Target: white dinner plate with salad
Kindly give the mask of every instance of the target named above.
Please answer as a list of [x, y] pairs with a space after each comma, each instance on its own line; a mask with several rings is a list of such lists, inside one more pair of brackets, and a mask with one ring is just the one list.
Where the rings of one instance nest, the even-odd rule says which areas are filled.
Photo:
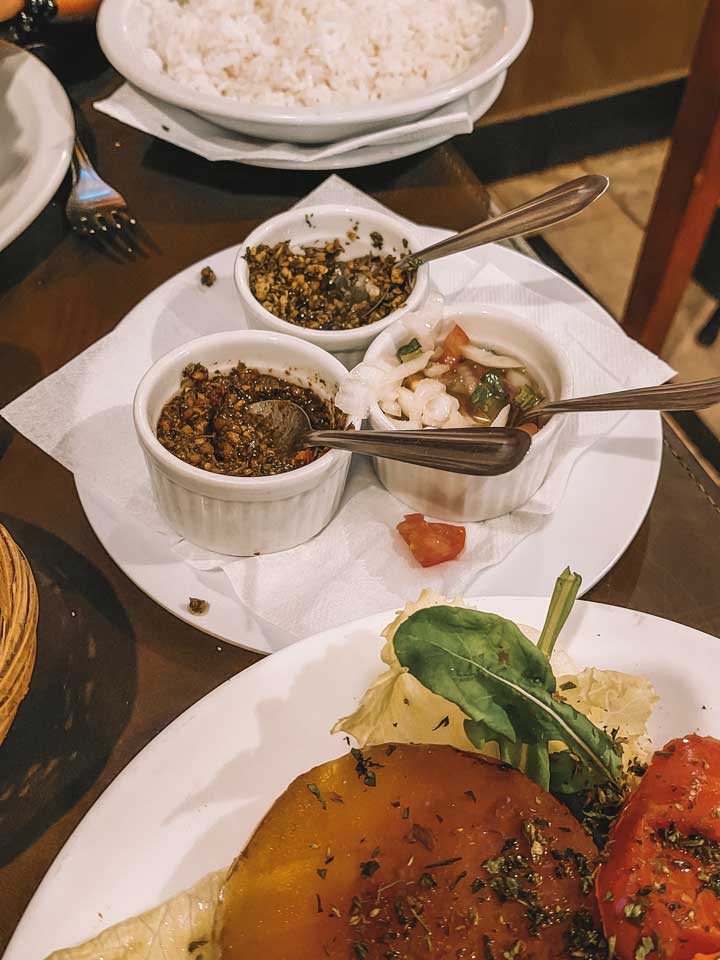
[[74, 135], [74, 122], [70, 103], [59, 81], [37, 57], [11, 44], [0, 41], [0, 130], [2, 134], [2, 149], [0, 153], [0, 250], [4, 249], [41, 213], [63, 180], [69, 164]]
[[[615, 429], [583, 454], [573, 468], [563, 500], [544, 525], [515, 548], [503, 561], [480, 572], [471, 592], [482, 596], [510, 595], [520, 585], [529, 595], [544, 596], [552, 589], [555, 572], [568, 564], [583, 572], [583, 592], [589, 589], [613, 566], [635, 536], [649, 508], [656, 487], [662, 455], [661, 420], [657, 413], [637, 412], [626, 415]], [[94, 487], [76, 476], [77, 491], [92, 527], [111, 557], [141, 590], [174, 615], [213, 636], [258, 652], [269, 652], [291, 641], [285, 632], [250, 615], [241, 604], [222, 570], [202, 571], [188, 565], [172, 549], [169, 539], [126, 516]], [[612, 326], [616, 322], [588, 295], [540, 262], [493, 243], [469, 254], [497, 267], [519, 283], [535, 287], [547, 298], [567, 303], [598, 321]], [[156, 356], [197, 335], [173, 304], [198, 297], [198, 269], [195, 265], [173, 277], [138, 304], [130, 316], [154, 330], [153, 340]], [[232, 276], [235, 248], [218, 253], [202, 261], [213, 268], [218, 280], [206, 294], [212, 296], [214, 330], [230, 329], [243, 324]], [[210, 603], [206, 614], [197, 617], [188, 611], [188, 597], [201, 597]], [[197, 301], [197, 310], [205, 314], [207, 301]], [[436, 230], [437, 239], [450, 235], [447, 231]]]
[[[386, 668], [380, 660], [381, 632], [396, 615], [386, 612], [336, 628], [276, 653], [228, 681], [189, 709], [149, 744], [124, 770], [92, 808], [66, 844], [36, 892], [6, 952], [3, 960], [41, 960], [54, 950], [92, 938], [111, 925], [144, 912], [196, 884], [207, 872], [224, 869], [242, 848], [257, 824], [294, 777], [347, 751], [344, 735], [330, 733], [337, 720], [357, 710], [362, 695]], [[720, 735], [715, 674], [718, 639], [673, 622], [613, 606], [577, 602], [557, 642], [560, 660], [553, 654], [553, 667], [560, 689], [569, 690], [566, 675], [590, 667], [646, 677], [655, 689], [656, 703], [647, 684], [625, 676], [614, 704], [641, 703], [641, 712], [651, 713], [646, 729], [655, 748], [686, 734]], [[504, 598], [467, 601], [466, 605], [540, 629], [549, 607], [546, 598]], [[605, 715], [614, 723], [627, 723], [629, 706], [618, 707], [621, 713]], [[167, 960], [180, 960], [167, 941], [160, 956]], [[172, 919], [168, 913], [165, 932], [171, 940]], [[436, 742], [448, 720], [437, 724]], [[395, 633], [395, 655], [403, 657]], [[106, 948], [103, 957], [120, 956]], [[98, 957], [98, 949], [81, 956]]]

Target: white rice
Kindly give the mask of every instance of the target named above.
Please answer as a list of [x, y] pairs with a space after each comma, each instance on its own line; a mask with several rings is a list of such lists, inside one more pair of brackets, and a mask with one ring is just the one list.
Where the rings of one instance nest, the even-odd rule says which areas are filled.
[[444, 83], [470, 66], [492, 43], [499, 9], [489, 0], [277, 0], [144, 0], [149, 25], [148, 46], [151, 59], [181, 85], [200, 91], [267, 105], [312, 106], [327, 104], [358, 104], [411, 95]]

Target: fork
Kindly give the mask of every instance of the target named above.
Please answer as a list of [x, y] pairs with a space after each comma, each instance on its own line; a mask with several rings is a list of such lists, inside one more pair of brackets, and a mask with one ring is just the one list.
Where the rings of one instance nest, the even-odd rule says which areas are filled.
[[129, 211], [125, 199], [98, 175], [80, 139], [76, 135], [71, 162], [73, 185], [66, 206], [66, 215], [74, 231], [80, 235], [97, 242], [100, 247], [116, 259], [133, 260], [137, 253], [145, 255], [140, 240], [154, 247], [153, 243]]
[[[99, 176], [92, 163], [82, 142], [81, 135], [92, 139], [92, 132], [79, 106], [66, 89], [75, 120], [75, 136], [71, 164], [73, 186], [66, 204], [66, 216], [75, 232], [93, 241], [114, 259], [121, 261], [133, 260], [136, 253], [146, 255], [140, 244], [140, 240], [157, 252], [158, 248], [152, 239], [129, 212], [125, 199]], [[56, 48], [45, 42], [27, 44], [27, 49], [44, 63], [57, 78], [65, 89], [66, 83], [64, 79], [67, 63]]]

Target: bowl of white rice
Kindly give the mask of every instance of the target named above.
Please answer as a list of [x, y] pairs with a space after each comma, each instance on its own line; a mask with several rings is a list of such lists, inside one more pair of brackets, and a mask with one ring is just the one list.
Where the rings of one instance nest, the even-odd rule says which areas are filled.
[[103, 0], [98, 17], [98, 35], [102, 49], [113, 66], [135, 87], [163, 101], [191, 111], [223, 127], [263, 139], [322, 143], [410, 122], [478, 88], [508, 68], [525, 46], [532, 26], [531, 0], [355, 0]]

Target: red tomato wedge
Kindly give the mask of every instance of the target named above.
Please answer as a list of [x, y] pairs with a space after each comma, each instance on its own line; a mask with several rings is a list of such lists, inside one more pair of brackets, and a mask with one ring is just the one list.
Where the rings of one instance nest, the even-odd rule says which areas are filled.
[[466, 534], [465, 527], [426, 521], [421, 513], [406, 515], [396, 528], [409, 547], [416, 560], [424, 567], [433, 566], [455, 558], [461, 553], [465, 545]]
[[455, 325], [445, 339], [443, 346], [443, 351], [440, 360], [441, 363], [454, 365], [462, 358], [461, 348], [469, 343], [469, 337], [459, 325]]
[[607, 937], [616, 937], [616, 955], [622, 960], [690, 960], [700, 954], [720, 956], [720, 740], [692, 735], [672, 741], [655, 756], [636, 793], [631, 797], [610, 833], [608, 860], [600, 867], [595, 888]]

